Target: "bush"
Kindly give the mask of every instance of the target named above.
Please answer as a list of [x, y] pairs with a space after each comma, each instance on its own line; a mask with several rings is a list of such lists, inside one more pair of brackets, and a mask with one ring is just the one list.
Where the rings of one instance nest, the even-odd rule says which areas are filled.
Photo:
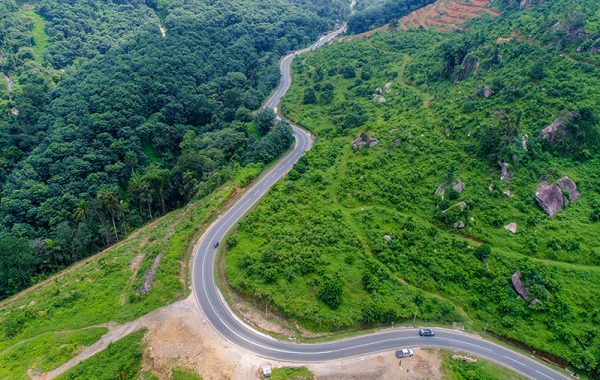
[[343, 290], [343, 286], [339, 276], [338, 275], [327, 278], [324, 282], [322, 287], [318, 293], [318, 298], [323, 302], [331, 309], [336, 309], [340, 306], [342, 302]]

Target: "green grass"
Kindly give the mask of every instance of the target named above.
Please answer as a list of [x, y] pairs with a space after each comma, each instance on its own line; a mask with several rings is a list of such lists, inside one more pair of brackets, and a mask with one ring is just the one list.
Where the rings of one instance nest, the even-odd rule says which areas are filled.
[[[25, 292], [0, 303], [0, 352], [30, 338], [59, 331], [80, 329], [113, 321], [121, 323], [133, 320], [158, 307], [171, 303], [188, 295], [188, 262], [193, 245], [199, 235], [227, 201], [236, 194], [236, 189], [246, 185], [261, 172], [262, 165], [251, 165], [244, 168], [235, 168], [231, 181], [205, 197], [191, 202], [184, 208], [171, 212], [137, 231], [120, 243], [95, 256], [81, 262]], [[148, 269], [158, 253], [163, 256], [154, 278], [153, 288], [144, 296], [139, 290]], [[46, 343], [48, 352], [59, 349], [61, 341], [49, 339]], [[81, 338], [80, 346], [87, 344], [82, 335], [74, 335], [73, 344]], [[52, 360], [48, 359], [48, 369], [52, 368]], [[54, 367], [62, 364], [56, 360]]]
[[[503, 367], [488, 361], [479, 359], [473, 363], [468, 363], [452, 358], [453, 353], [445, 351], [442, 351], [442, 355], [443, 361], [442, 366], [442, 370], [445, 379], [452, 380], [524, 380], [528, 378], [517, 374]], [[470, 355], [462, 355], [466, 356]]]
[[84, 346], [88, 346], [100, 338], [108, 330], [103, 328], [93, 328], [80, 331], [47, 333], [7, 348], [0, 352], [0, 378], [5, 379], [30, 379], [26, 372], [30, 370], [34, 373], [37, 371], [45, 372], [54, 368], [66, 362], [77, 354]]
[[43, 55], [45, 51], [49, 44], [49, 37], [45, 30], [45, 24], [44, 20], [41, 16], [36, 13], [34, 8], [29, 6], [21, 7], [21, 12], [28, 17], [33, 21], [33, 25], [32, 36], [34, 43], [32, 47], [36, 61], [40, 64], [43, 60]]
[[[278, 185], [240, 223], [227, 248], [226, 274], [232, 288], [291, 317], [310, 330], [333, 332], [396, 323], [411, 324], [416, 313], [417, 324], [455, 323], [493, 332], [568, 361], [581, 372], [598, 370], [600, 323], [600, 223], [591, 223], [590, 216], [600, 200], [598, 174], [600, 159], [596, 151], [575, 155], [539, 142], [539, 131], [553, 121], [561, 110], [587, 106], [599, 110], [600, 84], [595, 70], [560, 54], [545, 56], [545, 46], [519, 41], [496, 48], [495, 39], [510, 32], [509, 24], [532, 21], [521, 13], [507, 13], [506, 18], [473, 22], [473, 40], [469, 53], [481, 59], [480, 72], [458, 82], [438, 78], [443, 66], [441, 48], [461, 49], [463, 36], [419, 31], [383, 34], [371, 38], [336, 44], [298, 59], [294, 67], [294, 84], [281, 105], [288, 115], [315, 134], [317, 142], [284, 181]], [[507, 184], [499, 181], [498, 164], [481, 154], [479, 134], [483, 125], [510, 123], [498, 119], [501, 110], [513, 116], [520, 110], [519, 133], [530, 135], [529, 151], [524, 153], [519, 140], [509, 149], [518, 159], [511, 168], [515, 176]], [[582, 197], [553, 218], [548, 218], [535, 203], [535, 190], [543, 179], [554, 180], [566, 174], [578, 184]], [[331, 310], [318, 296], [326, 279], [338, 276], [344, 284], [340, 306]], [[516, 296], [509, 277], [518, 270], [524, 273], [541, 304], [532, 306]], [[465, 191], [443, 201], [433, 193], [449, 174], [465, 183]], [[350, 142], [364, 132], [379, 139], [379, 144], [369, 149], [353, 149]], [[539, 59], [544, 59], [546, 76], [542, 81], [530, 79], [530, 67]], [[441, 211], [462, 200], [467, 204], [467, 210], [452, 219]], [[372, 101], [374, 91], [392, 81], [385, 104]], [[493, 247], [487, 265], [476, 256], [476, 249], [485, 243]], [[489, 99], [477, 95], [478, 89], [493, 82], [500, 87]], [[348, 115], [368, 116], [365, 124], [344, 128]], [[317, 104], [303, 104], [304, 92], [313, 87], [319, 100]], [[357, 78], [344, 79], [339, 70], [348, 64], [356, 70]], [[495, 48], [504, 59], [495, 66], [486, 61]], [[514, 236], [502, 227], [512, 221], [519, 223], [519, 232]], [[327, 83], [333, 87], [332, 102], [322, 101]], [[568, 3], [545, 4], [558, 13]], [[459, 217], [467, 226], [459, 231], [452, 226]], [[360, 79], [361, 72], [368, 68], [371, 78]], [[567, 89], [577, 82], [577, 96]], [[512, 199], [502, 194], [505, 189], [513, 193]]]
[[202, 380], [202, 377], [197, 374], [193, 372], [183, 370], [179, 369], [174, 369], [171, 378], [171, 380]]
[[158, 152], [152, 145], [148, 144], [143, 144], [142, 149], [147, 158], [153, 163], [159, 164], [160, 165], [164, 164], [164, 160], [160, 156]]
[[276, 380], [311, 380], [315, 378], [312, 373], [307, 367], [283, 367], [279, 368], [274, 368], [272, 371], [272, 375], [269, 379]]
[[112, 343], [104, 350], [85, 360], [61, 375], [56, 379], [71, 380], [79, 379], [84, 380], [92, 379], [99, 380], [104, 380], [121, 379], [119, 380], [137, 379], [140, 377], [141, 367], [141, 360], [143, 352], [142, 339], [146, 330], [141, 330], [125, 337], [116, 342]]

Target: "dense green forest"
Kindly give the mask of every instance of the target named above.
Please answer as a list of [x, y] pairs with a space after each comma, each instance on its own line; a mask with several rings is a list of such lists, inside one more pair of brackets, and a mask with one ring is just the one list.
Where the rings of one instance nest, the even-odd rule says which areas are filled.
[[[237, 290], [294, 318], [309, 329], [331, 331], [395, 323], [447, 323], [502, 336], [569, 365], [578, 372], [600, 378], [600, 185], [598, 174], [600, 167], [600, 5], [596, 0], [495, 3], [501, 17], [470, 21], [465, 32], [401, 31], [342, 42], [299, 59], [295, 64], [295, 81], [282, 106], [289, 116], [315, 133], [316, 145], [240, 224], [228, 241], [226, 271], [229, 282]], [[564, 208], [550, 218], [537, 203], [535, 194], [566, 176], [578, 186], [563, 189], [557, 200]]]
[[284, 123], [275, 123], [273, 113], [256, 112], [279, 80], [277, 62], [284, 51], [308, 44], [346, 15], [346, 1], [272, 0], [266, 2], [221, 0], [201, 1], [115, 1], [93, 0], [73, 2], [38, 0], [20, 6], [12, 0], [0, 0], [0, 108], [3, 116], [0, 120], [0, 246], [11, 247], [0, 254], [0, 297], [6, 297], [49, 274], [119, 240], [149, 220], [185, 203], [197, 194], [205, 194], [229, 178], [235, 166], [271, 161], [292, 144], [291, 129]]

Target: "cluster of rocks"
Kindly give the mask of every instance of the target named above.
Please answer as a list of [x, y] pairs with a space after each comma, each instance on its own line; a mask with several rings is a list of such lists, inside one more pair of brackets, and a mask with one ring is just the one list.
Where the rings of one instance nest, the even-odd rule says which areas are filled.
[[[441, 184], [440, 184], [436, 190], [435, 195], [440, 196], [443, 200], [445, 193], [445, 192], [450, 186], [450, 182], [446, 181]], [[462, 193], [464, 191], [465, 187], [464, 183], [460, 179], [456, 181], [452, 184], [452, 189], [458, 193]]]
[[355, 148], [371, 147], [376, 145], [380, 142], [379, 141], [378, 139], [367, 135], [362, 135], [359, 137], [352, 141], [352, 146]]
[[551, 184], [543, 184], [536, 190], [536, 200], [538, 204], [548, 216], [553, 217], [559, 211], [566, 207], [569, 202], [574, 202], [579, 198], [580, 194], [577, 189], [576, 184], [568, 177], [564, 175], [557, 183]]
[[147, 272], [146, 272], [144, 281], [140, 288], [140, 292], [145, 295], [149, 293], [152, 287], [154, 276], [157, 270], [163, 255], [162, 252], [155, 257], [151, 266]]
[[467, 54], [463, 59], [461, 63], [462, 70], [457, 71], [453, 76], [453, 82], [457, 83], [466, 78], [472, 74], [477, 74], [479, 70], [480, 66], [480, 61], [478, 57]]

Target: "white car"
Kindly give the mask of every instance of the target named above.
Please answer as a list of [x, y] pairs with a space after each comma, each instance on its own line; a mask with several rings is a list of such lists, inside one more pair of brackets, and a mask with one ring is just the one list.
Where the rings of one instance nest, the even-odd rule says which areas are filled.
[[412, 349], [404, 348], [405, 349], [397, 350], [396, 353], [395, 352], [397, 358], [401, 358], [410, 357], [414, 355], [414, 353]]

